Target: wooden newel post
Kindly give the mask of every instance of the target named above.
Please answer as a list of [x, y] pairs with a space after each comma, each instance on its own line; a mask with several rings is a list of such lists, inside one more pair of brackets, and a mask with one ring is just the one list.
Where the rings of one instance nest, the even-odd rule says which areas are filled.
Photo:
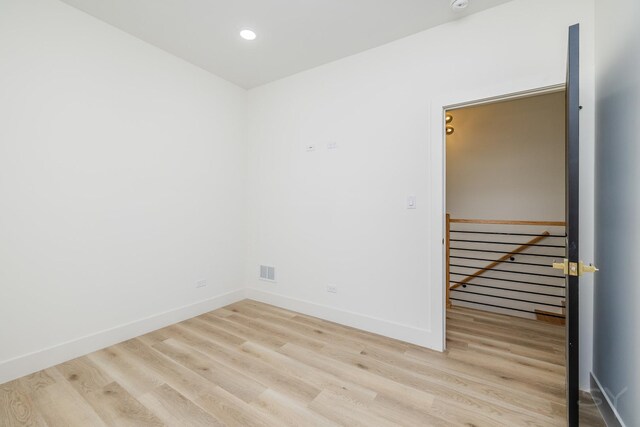
[[446, 230], [445, 239], [446, 261], [445, 289], [446, 293], [446, 307], [449, 308], [451, 307], [450, 296], [450, 220], [451, 222], [450, 214], [446, 214]]

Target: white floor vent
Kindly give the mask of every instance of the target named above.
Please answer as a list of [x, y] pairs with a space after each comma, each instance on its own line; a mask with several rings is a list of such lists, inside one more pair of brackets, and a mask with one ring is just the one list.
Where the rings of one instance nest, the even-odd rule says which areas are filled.
[[262, 280], [271, 281], [275, 281], [275, 267], [271, 266], [260, 265], [260, 279]]

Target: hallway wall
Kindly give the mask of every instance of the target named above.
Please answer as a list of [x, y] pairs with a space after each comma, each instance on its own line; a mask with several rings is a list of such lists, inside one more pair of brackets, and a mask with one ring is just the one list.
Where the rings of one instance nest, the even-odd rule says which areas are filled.
[[549, 94], [459, 109], [450, 112], [454, 120], [451, 124], [456, 131], [447, 138], [447, 211], [454, 218], [544, 221], [565, 221], [565, 92]]
[[597, 107], [596, 170], [596, 264], [601, 270], [596, 275], [594, 318], [595, 331], [593, 372], [622, 421], [628, 426], [640, 425], [640, 277], [640, 182], [640, 28], [636, 20], [640, 15], [640, 3], [636, 0], [622, 0], [618, 1], [596, 0], [596, 62], [597, 80], [596, 85]]

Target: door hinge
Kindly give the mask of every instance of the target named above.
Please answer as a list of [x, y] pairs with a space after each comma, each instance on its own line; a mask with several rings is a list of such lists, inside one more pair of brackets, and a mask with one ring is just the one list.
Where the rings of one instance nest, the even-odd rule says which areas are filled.
[[582, 261], [578, 262], [570, 262], [566, 258], [563, 262], [559, 263], [553, 263], [553, 268], [556, 269], [563, 270], [565, 275], [574, 276], [581, 276], [586, 273], [594, 273], [600, 270], [591, 264], [585, 265]]

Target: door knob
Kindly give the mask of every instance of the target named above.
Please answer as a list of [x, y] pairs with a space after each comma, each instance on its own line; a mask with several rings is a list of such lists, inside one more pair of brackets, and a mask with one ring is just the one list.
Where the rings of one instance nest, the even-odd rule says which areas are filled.
[[559, 263], [553, 263], [553, 268], [556, 269], [563, 270], [563, 271], [565, 275], [569, 274], [569, 264], [568, 259], [565, 259], [563, 262]]
[[581, 275], [585, 273], [594, 273], [600, 270], [597, 267], [592, 264], [586, 265], [581, 261], [580, 260], [579, 267], [579, 275]]
[[565, 275], [576, 276], [581, 276], [586, 273], [594, 273], [600, 270], [592, 264], [586, 265], [581, 261], [577, 263], [573, 262], [569, 262], [566, 258], [563, 262], [559, 263], [553, 263], [553, 268], [556, 269], [563, 270]]

